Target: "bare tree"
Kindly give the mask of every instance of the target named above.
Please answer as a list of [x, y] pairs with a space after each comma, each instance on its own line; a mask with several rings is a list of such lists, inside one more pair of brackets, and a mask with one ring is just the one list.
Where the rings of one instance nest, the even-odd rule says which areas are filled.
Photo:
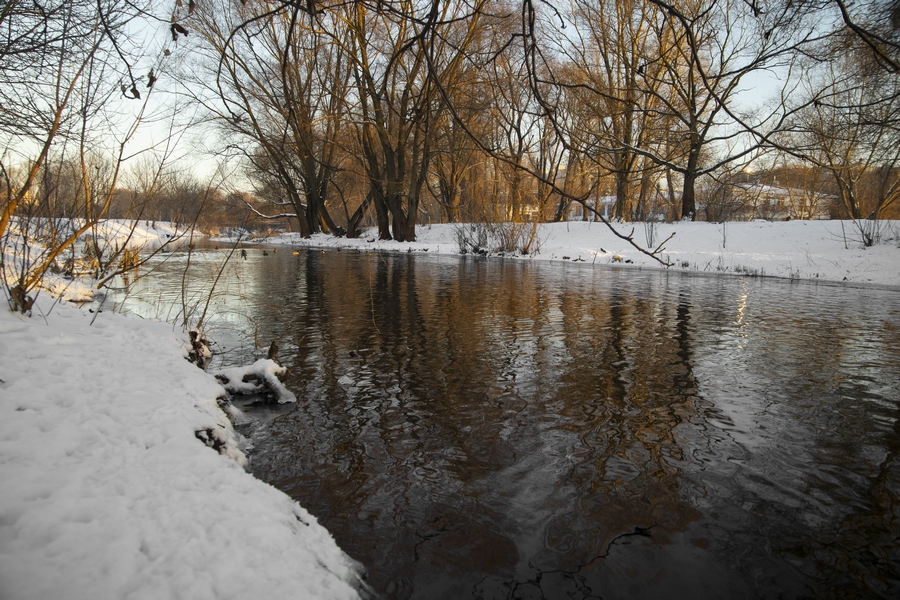
[[[466, 181], [471, 172], [480, 166], [485, 157], [470, 140], [466, 133], [460, 129], [445, 111], [435, 123], [435, 131], [436, 137], [431, 165], [433, 177], [431, 178], [432, 193], [437, 199], [440, 206], [443, 222], [459, 222], [470, 213], [473, 196], [466, 191]], [[473, 122], [479, 109], [470, 108], [459, 108], [466, 113], [468, 121]]]
[[[492, 60], [499, 49], [495, 46], [497, 29], [510, 29], [504, 16], [509, 12], [503, 3], [497, 2], [490, 5], [491, 11], [481, 15], [479, 26], [474, 32], [465, 60], [460, 62], [456, 76], [443, 87], [448, 97], [440, 100], [453, 107], [453, 112], [442, 107], [435, 118], [432, 166], [434, 195], [438, 198], [444, 220], [458, 223], [461, 219], [482, 220], [495, 213], [497, 203], [506, 195], [498, 188], [501, 166], [484, 153], [469, 134], [474, 134], [481, 139], [499, 143], [497, 111], [501, 109], [503, 92], [497, 92], [497, 67]], [[466, 124], [461, 126], [453, 114]]]
[[[572, 141], [586, 136], [573, 136], [572, 124], [584, 121], [566, 120], [571, 111], [563, 107], [565, 95], [560, 90], [587, 89], [581, 80], [560, 80], [556, 71], [563, 61], [557, 61], [560, 38], [556, 26], [546, 30], [545, 15], [540, 11], [533, 0], [522, 0], [518, 15], [510, 14], [505, 18], [518, 18], [519, 28], [510, 30], [500, 29], [495, 46], [498, 50], [492, 52], [486, 64], [491, 64], [504, 55], [521, 56], [528, 85], [524, 88], [529, 92], [533, 107], [528, 126], [539, 123], [542, 116], [566, 153], [581, 151], [590, 156], [591, 148], [585, 149]], [[632, 234], [623, 234], [614, 228], [592, 203], [604, 174], [598, 173], [591, 188], [576, 196], [535, 167], [534, 162], [519, 160], [515, 153], [494, 142], [491, 137], [475, 130], [460, 115], [440, 79], [434, 78], [435, 70], [429, 63], [429, 70], [439, 92], [455, 122], [474, 141], [478, 148], [496, 164], [514, 168], [525, 173], [560, 197], [561, 203], [578, 202], [589, 212], [608, 226], [613, 234], [629, 242], [637, 249], [658, 260], [666, 241], [649, 251], [635, 242]], [[541, 3], [552, 18], [562, 19], [560, 11], [546, 3]], [[471, 59], [477, 62], [480, 58], [477, 54]], [[547, 39], [555, 39], [554, 44], [548, 44]], [[532, 139], [523, 135], [521, 140]], [[523, 118], [522, 125], [527, 125]]]
[[205, 57], [205, 68], [195, 80], [198, 98], [228, 142], [246, 161], [249, 173], [263, 188], [274, 189], [269, 183], [276, 183], [281, 197], [270, 198], [275, 211], [264, 215], [271, 218], [296, 218], [302, 234], [307, 236], [319, 230], [342, 235], [345, 231], [334, 223], [328, 210], [329, 193], [340, 159], [338, 140], [345, 122], [349, 72], [341, 39], [322, 34], [322, 30], [338, 31], [331, 12], [309, 12], [309, 5], [289, 2], [263, 2], [254, 4], [209, 3], [198, 8], [192, 21], [203, 41], [200, 46]]
[[363, 2], [351, 3], [343, 14], [344, 26], [351, 33], [346, 52], [352, 63], [355, 94], [354, 120], [363, 166], [369, 182], [368, 202], [374, 203], [380, 238], [413, 242], [419, 209], [435, 150], [436, 126], [443, 105], [435, 84], [437, 79], [449, 86], [458, 77], [465, 50], [475, 37], [483, 0], [471, 4], [404, 1], [385, 6], [379, 3], [372, 7]]
[[[864, 219], [875, 220], [900, 198], [900, 93], [900, 78], [886, 71], [865, 69], [859, 63], [859, 55], [845, 50], [818, 69], [809, 69], [810, 79], [807, 93], [815, 98], [797, 114], [795, 134], [790, 137], [792, 151], [827, 172], [833, 180], [835, 195], [839, 199], [847, 217], [859, 221]], [[873, 236], [865, 235], [867, 246], [874, 242]]]
[[[843, 33], [856, 38], [874, 65], [896, 75], [900, 74], [900, 0], [876, 0], [872, 2], [854, 2], [850, 0], [829, 0], [823, 4], [836, 10], [840, 17], [840, 22], [844, 29]], [[814, 0], [806, 0], [814, 8], [821, 3]]]
[[749, 160], [765, 143], [764, 138], [785, 123], [787, 116], [783, 102], [767, 108], [763, 104], [753, 113], [742, 102], [745, 82], [753, 75], [790, 69], [801, 47], [814, 36], [807, 14], [788, 4], [776, 9], [763, 11], [756, 3], [739, 0], [708, 2], [704, 0], [678, 5], [661, 0], [650, 0], [665, 17], [664, 26], [675, 32], [670, 51], [651, 58], [651, 62], [660, 61], [665, 67], [657, 84], [646, 89], [658, 99], [666, 114], [671, 117], [678, 146], [674, 157], [661, 156], [654, 152], [641, 151], [652, 160], [682, 177], [681, 218], [696, 218], [695, 186], [698, 179], [731, 163]]
[[[106, 110], [121, 98], [146, 101], [164, 63], [164, 55], [147, 57], [140, 47], [145, 39], [128, 26], [137, 18], [151, 19], [148, 7], [124, 0], [8, 1], [0, 11], [0, 132], [5, 148], [0, 159], [0, 177], [4, 180], [0, 232], [3, 248], [3, 280], [15, 309], [26, 312], [32, 303], [29, 294], [61, 255], [105, 215], [111, 203], [119, 170], [130, 154], [125, 150], [146, 114], [147, 105], [139, 103], [133, 115], [123, 120]], [[57, 216], [67, 216], [70, 227], [63, 236], [47, 226]], [[77, 190], [52, 190], [54, 183], [76, 182]], [[147, 76], [134, 76], [136, 66], [150, 63]], [[179, 14], [172, 14], [172, 27], [178, 26]], [[69, 209], [61, 211], [60, 202], [68, 203]]]
[[561, 38], [574, 42], [561, 48], [578, 71], [570, 71], [572, 78], [561, 77], [559, 81], [569, 87], [571, 95], [580, 100], [584, 111], [593, 115], [589, 125], [566, 130], [574, 145], [590, 150], [588, 156], [607, 172], [615, 175], [617, 201], [613, 215], [620, 220], [630, 220], [638, 209], [640, 190], [649, 166], [646, 157], [634, 148], [647, 148], [651, 143], [654, 122], [660, 119], [659, 92], [663, 62], [652, 58], [663, 55], [672, 44], [673, 32], [668, 28], [652, 6], [643, 0], [614, 0], [604, 1], [574, 0], [570, 19], [575, 33]]

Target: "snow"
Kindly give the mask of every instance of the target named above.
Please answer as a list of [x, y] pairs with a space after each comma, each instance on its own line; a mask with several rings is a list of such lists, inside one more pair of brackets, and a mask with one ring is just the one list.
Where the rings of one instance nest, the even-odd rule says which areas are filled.
[[[245, 472], [240, 440], [216, 399], [225, 394], [222, 384], [184, 359], [190, 346], [186, 335], [155, 321], [82, 311], [41, 293], [31, 318], [0, 309], [0, 598], [6, 600], [47, 599], [357, 598], [365, 586], [360, 580], [361, 567], [339, 549], [328, 532], [294, 500]], [[821, 280], [900, 287], [900, 222], [878, 222], [879, 244], [865, 248], [857, 223], [833, 221], [795, 221], [791, 222], [616, 224], [616, 229], [644, 246], [665, 242], [660, 256], [673, 266], [666, 267], [615, 236], [601, 223], [574, 222], [539, 225], [529, 252], [506, 252], [523, 260], [588, 263], [634, 269], [654, 268]], [[460, 241], [477, 233], [475, 226], [437, 225], [419, 227], [415, 244], [375, 241], [373, 232], [354, 240], [319, 235], [307, 240], [288, 235], [264, 241], [270, 243], [380, 251], [460, 253]], [[281, 367], [265, 359], [246, 369], [225, 374], [238, 383], [251, 373], [273, 386], [282, 402], [297, 399], [276, 380]], [[90, 288], [61, 281], [46, 281], [45, 289], [76, 299], [89, 296]], [[503, 232], [531, 235], [530, 224], [488, 233], [486, 251], [496, 251]], [[338, 383], [353, 386], [348, 376]]]
[[[77, 273], [88, 273], [94, 271], [95, 266], [87, 256], [88, 239], [93, 240], [106, 256], [125, 248], [143, 257], [162, 250], [176, 250], [191, 241], [191, 231], [170, 222], [142, 220], [105, 219], [96, 223], [56, 259], [56, 266], [61, 269], [68, 268]], [[30, 268], [40, 263], [50, 250], [40, 243], [41, 236], [46, 235], [50, 221], [46, 219], [33, 219], [26, 222], [14, 217], [2, 248], [6, 267], [1, 275], [13, 286], [25, 261]], [[94, 297], [94, 289], [79, 282], [47, 272], [38, 287], [65, 301], [78, 302], [90, 302]], [[82, 221], [71, 219], [55, 219], [51, 222], [63, 237], [70, 235], [81, 225]], [[28, 228], [36, 230], [28, 233], [29, 243], [26, 248], [22, 230], [25, 222]], [[73, 253], [77, 255], [78, 260], [71, 260]]]
[[125, 247], [147, 251], [155, 251], [167, 243], [174, 243], [176, 247], [188, 242], [189, 231], [184, 228], [170, 222], [143, 220], [135, 221], [119, 219], [106, 219], [99, 222], [87, 235], [95, 236], [103, 241], [104, 245], [110, 246]]
[[[753, 221], [741, 222], [613, 223], [614, 228], [623, 235], [630, 235], [640, 247], [656, 247], [665, 241], [659, 257], [672, 266], [664, 265], [613, 234], [605, 224], [598, 222], [567, 222], [537, 225], [533, 244], [525, 255], [518, 251], [505, 253], [521, 259], [556, 262], [567, 261], [635, 268], [647, 268], [867, 284], [900, 287], [900, 221], [845, 221], [827, 220], [805, 221], [796, 220], [784, 222]], [[255, 241], [271, 244], [319, 247], [340, 247], [368, 251], [378, 250], [459, 254], [461, 237], [473, 238], [473, 226], [444, 224], [417, 227], [417, 242], [378, 241], [372, 229], [358, 239], [337, 238], [322, 234], [306, 239], [290, 234]], [[503, 235], [489, 234], [486, 251], [496, 252], [503, 236], [509, 237], [508, 229]], [[862, 243], [862, 230], [880, 239], [875, 245], [867, 247]], [[531, 236], [531, 224], [518, 227], [523, 235]]]
[[[105, 599], [356, 598], [360, 568], [339, 549], [328, 532], [292, 499], [244, 471], [239, 438], [215, 400], [225, 392], [216, 379], [185, 360], [188, 340], [164, 324], [107, 313], [91, 314], [41, 296], [31, 318], [0, 309], [0, 508], [0, 599], [17, 600], [58, 598], [100, 600]], [[214, 436], [223, 454], [203, 445], [202, 437]]]

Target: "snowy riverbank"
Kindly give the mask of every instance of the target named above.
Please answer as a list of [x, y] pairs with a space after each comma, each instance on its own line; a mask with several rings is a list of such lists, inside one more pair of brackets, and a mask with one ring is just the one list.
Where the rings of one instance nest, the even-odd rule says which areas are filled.
[[[67, 305], [53, 305], [47, 295], [41, 296], [31, 319], [0, 309], [0, 496], [0, 599], [13, 600], [64, 598], [73, 600], [279, 598], [356, 598], [357, 569], [314, 518], [283, 493], [245, 473], [234, 430], [215, 400], [224, 390], [214, 378], [186, 361], [187, 337], [172, 331], [172, 326], [103, 312], [96, 316]], [[225, 455], [203, 445], [194, 432], [214, 430], [227, 445]]]
[[[243, 471], [235, 432], [215, 401], [224, 390], [213, 377], [185, 361], [187, 338], [168, 325], [103, 313], [95, 316], [42, 295], [31, 319], [0, 309], [0, 524], [0, 598], [14, 600], [57, 598], [98, 600], [128, 598], [355, 598], [359, 570], [311, 515], [285, 495]], [[882, 223], [882, 242], [865, 248], [852, 222], [796, 222], [782, 223], [688, 223], [616, 226], [644, 246], [652, 234], [657, 244], [675, 232], [661, 255], [679, 270], [762, 275], [900, 287], [900, 223]], [[612, 234], [602, 224], [574, 222], [539, 226], [531, 253], [518, 259], [622, 265], [627, 268], [665, 268]], [[479, 231], [471, 226], [440, 225], [419, 227], [417, 243], [379, 242], [370, 234], [357, 241], [318, 235], [307, 241], [288, 234], [265, 243], [458, 254], [462, 237], [472, 241]], [[203, 446], [196, 431], [219, 431], [230, 457]]]
[[[613, 225], [623, 235], [632, 234], [635, 242], [643, 247], [655, 247], [668, 238], [659, 257], [672, 264], [672, 270], [778, 277], [784, 278], [900, 286], [900, 221], [863, 222], [861, 226], [874, 229], [881, 240], [870, 248], [862, 245], [860, 228], [852, 221], [791, 221], [787, 222], [730, 222], [726, 223], [688, 222], [647, 224], [641, 223], [623, 223]], [[521, 259], [544, 261], [570, 261], [620, 265], [630, 268], [667, 268], [616, 236], [602, 223], [564, 222], [538, 225], [529, 254], [511, 253]], [[417, 227], [417, 241], [413, 243], [375, 241], [375, 231], [370, 231], [358, 240], [319, 235], [305, 240], [294, 234], [265, 239], [266, 243], [300, 246], [353, 248], [364, 250], [425, 251], [446, 254], [459, 254], [461, 236], [472, 242], [477, 236], [477, 229], [469, 225], [435, 225]], [[526, 225], [521, 232], [487, 233], [486, 250], [495, 251], [502, 238], [518, 234], [530, 235], [531, 225]]]

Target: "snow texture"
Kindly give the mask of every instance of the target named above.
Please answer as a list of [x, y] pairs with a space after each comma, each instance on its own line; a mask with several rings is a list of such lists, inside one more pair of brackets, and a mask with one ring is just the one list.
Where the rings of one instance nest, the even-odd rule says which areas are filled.
[[[215, 379], [185, 360], [189, 343], [169, 326], [108, 313], [93, 315], [41, 296], [31, 319], [0, 309], [0, 597], [4, 600], [238, 599], [259, 598], [356, 598], [360, 567], [340, 550], [328, 532], [295, 501], [245, 472], [238, 437], [215, 400], [225, 392]], [[202, 437], [222, 452], [204, 446]]]

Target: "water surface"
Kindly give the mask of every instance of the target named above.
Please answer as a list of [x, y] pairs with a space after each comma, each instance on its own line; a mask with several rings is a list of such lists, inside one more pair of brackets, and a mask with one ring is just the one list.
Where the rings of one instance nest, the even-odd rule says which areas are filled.
[[[252, 252], [226, 269], [208, 313], [227, 361], [244, 362], [252, 346], [236, 332], [256, 331], [260, 346], [277, 337], [297, 406], [272, 410], [253, 433], [252, 471], [298, 500], [328, 528], [344, 550], [367, 566], [372, 587], [388, 598], [705, 598], [900, 597], [900, 424], [900, 292], [803, 283], [468, 257], [309, 251]], [[129, 302], [145, 311], [179, 292], [181, 257], [144, 280]], [[204, 257], [210, 274], [221, 253]]]

